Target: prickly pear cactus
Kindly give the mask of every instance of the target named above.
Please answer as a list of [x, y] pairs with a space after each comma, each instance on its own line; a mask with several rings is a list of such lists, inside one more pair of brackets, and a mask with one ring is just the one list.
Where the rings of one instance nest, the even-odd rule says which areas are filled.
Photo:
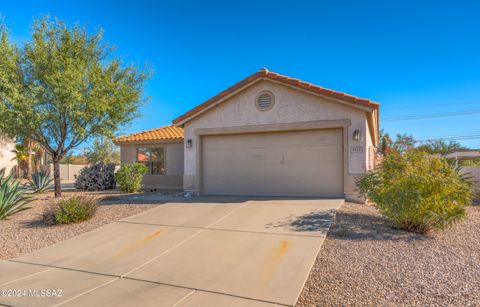
[[115, 172], [115, 164], [106, 164], [101, 162], [96, 164], [88, 166], [80, 170], [79, 174], [75, 177], [76, 179], [74, 185], [76, 189], [87, 191], [99, 191], [103, 190], [114, 189], [116, 185], [114, 174]]

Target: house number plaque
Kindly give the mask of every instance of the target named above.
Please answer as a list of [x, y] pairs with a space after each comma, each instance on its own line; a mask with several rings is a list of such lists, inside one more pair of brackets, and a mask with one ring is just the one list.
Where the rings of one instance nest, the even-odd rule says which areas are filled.
[[361, 146], [357, 146], [359, 147], [351, 147], [350, 150], [351, 153], [363, 153], [363, 147]]

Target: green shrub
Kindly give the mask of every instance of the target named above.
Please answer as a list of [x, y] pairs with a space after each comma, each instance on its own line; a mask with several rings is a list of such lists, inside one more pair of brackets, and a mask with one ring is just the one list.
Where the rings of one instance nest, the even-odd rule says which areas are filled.
[[22, 189], [19, 185], [19, 182], [13, 179], [13, 173], [5, 177], [5, 169], [0, 169], [0, 220], [5, 219], [14, 214], [31, 208], [27, 206], [32, 200], [32, 196], [25, 195], [26, 190]]
[[115, 164], [111, 163], [107, 164], [100, 161], [99, 163], [82, 168], [77, 176], [75, 176], [75, 181], [74, 185], [76, 189], [90, 191], [100, 191], [110, 189], [114, 189], [116, 184], [114, 175], [115, 171]]
[[410, 152], [402, 155], [393, 154], [386, 157], [379, 168], [369, 172], [360, 178], [357, 184], [362, 195], [372, 201], [382, 214], [389, 220], [393, 222], [396, 227], [416, 232], [424, 233], [434, 230], [444, 229], [461, 220], [467, 215], [465, 207], [471, 204], [473, 195], [472, 189], [473, 185], [469, 178], [459, 173], [459, 169], [451, 166], [445, 159], [428, 156], [422, 153]]
[[116, 174], [115, 178], [120, 187], [120, 190], [124, 192], [131, 193], [138, 191], [142, 188], [142, 184], [143, 176], [148, 172], [148, 168], [144, 165], [139, 163], [134, 163], [130, 164], [123, 164]]
[[73, 195], [73, 196], [58, 199], [58, 200], [43, 213], [43, 219], [45, 223], [50, 225], [57, 224], [65, 224], [81, 222], [92, 218], [99, 205], [98, 200], [92, 196]]
[[40, 193], [44, 191], [50, 184], [53, 180], [53, 179], [47, 172], [43, 171], [39, 171], [37, 172], [32, 174], [31, 179], [29, 179], [29, 186], [34, 192], [35, 193]]

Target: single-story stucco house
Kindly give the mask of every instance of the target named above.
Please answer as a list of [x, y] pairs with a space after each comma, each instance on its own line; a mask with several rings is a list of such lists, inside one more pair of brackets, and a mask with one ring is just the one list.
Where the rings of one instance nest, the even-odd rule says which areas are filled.
[[173, 188], [201, 194], [236, 195], [343, 197], [354, 202], [359, 200], [354, 179], [373, 167], [375, 148], [379, 139], [379, 103], [324, 88], [262, 69], [175, 119], [172, 125], [117, 138], [113, 141], [121, 147], [121, 163], [141, 162], [146, 164], [151, 171], [144, 179], [145, 188]]
[[15, 147], [15, 143], [13, 140], [0, 136], [0, 169], [6, 168], [6, 174], [10, 174], [15, 166], [16, 166], [15, 155], [12, 151]]

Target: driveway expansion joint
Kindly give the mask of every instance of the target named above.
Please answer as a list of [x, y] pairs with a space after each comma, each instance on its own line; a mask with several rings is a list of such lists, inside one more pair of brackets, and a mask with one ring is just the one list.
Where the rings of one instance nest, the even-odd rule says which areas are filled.
[[223, 292], [215, 291], [206, 289], [189, 287], [188, 286], [184, 286], [162, 282], [155, 281], [136, 278], [130, 277], [121, 277], [125, 279], [139, 281], [151, 283], [168, 286], [196, 291], [206, 292], [209, 293], [222, 295], [232, 297], [243, 299], [247, 299], [247, 300], [260, 302], [274, 304], [284, 306], [293, 306], [291, 305], [277, 302], [273, 301], [263, 300], [250, 297], [231, 294]]
[[[46, 270], [25, 276], [21, 278], [4, 283], [0, 285], [2, 286], [22, 280], [26, 280], [30, 278], [52, 270], [57, 269], [78, 272], [108, 277], [112, 277], [112, 279], [97, 286], [74, 296], [52, 306], [60, 306], [72, 301], [80, 297], [110, 284], [121, 279], [139, 281], [152, 284], [164, 285], [176, 288], [192, 290], [191, 292], [172, 306], [173, 307], [179, 304], [197, 291], [205, 292], [215, 294], [261, 302], [275, 304], [285, 306], [292, 306], [281, 303], [272, 301], [262, 300], [244, 296], [233, 295], [228, 293], [221, 292], [198, 288], [194, 288], [180, 285], [154, 281], [150, 280], [129, 277], [125, 275], [115, 275], [76, 269], [57, 266], [20, 261], [12, 259], [7, 261], [38, 266], [49, 267]], [[11, 306], [9, 305], [4, 305], [0, 304], [0, 306]]]
[[29, 275], [21, 279], [27, 279], [34, 276], [34, 275], [38, 275], [54, 269], [66, 270], [97, 275], [116, 278], [120, 278], [122, 276], [118, 275], [110, 274], [91, 271], [78, 269], [70, 268], [68, 267], [56, 266], [48, 264], [43, 264], [12, 259], [7, 261], [18, 263], [33, 265], [51, 268], [44, 271]]
[[222, 217], [206, 226], [206, 228], [199, 231], [195, 233], [189, 237], [163, 252], [142, 264], [122, 275], [121, 277], [124, 277], [134, 272], [155, 261], [161, 257], [172, 251], [178, 247], [189, 241], [200, 234], [206, 230], [211, 226], [221, 221], [235, 212], [242, 208], [248, 204], [248, 202], [236, 208]]
[[[261, 204], [257, 207], [262, 210], [252, 210], [257, 204], [253, 201], [246, 201], [228, 212], [222, 209], [210, 215], [210, 210], [199, 210], [204, 216], [195, 213], [183, 218], [170, 220], [162, 214], [157, 218], [114, 221], [113, 229], [125, 234], [131, 234], [125, 230], [136, 230], [133, 236], [128, 236], [126, 242], [136, 240], [136, 236], [144, 236], [145, 231], [149, 232], [152, 226], [170, 228], [175, 235], [168, 245], [161, 249], [146, 249], [147, 253], [144, 257], [137, 258], [126, 267], [117, 265], [116, 269], [98, 267], [97, 263], [93, 266], [80, 264], [78, 260], [58, 262], [51, 261], [60, 257], [47, 258], [43, 255], [35, 257], [7, 260], [13, 263], [20, 263], [36, 266], [47, 269], [6, 282], [6, 284], [18, 282], [27, 283], [29, 279], [37, 280], [36, 276], [46, 273], [46, 278], [53, 274], [48, 272], [55, 269], [88, 274], [93, 274], [88, 278], [95, 278], [103, 283], [92, 284], [70, 297], [65, 297], [63, 301], [57, 301], [55, 307], [78, 300], [83, 301], [86, 295], [100, 289], [101, 292], [118, 286], [109, 284], [119, 281], [123, 286], [129, 279], [131, 283], [136, 281], [145, 283], [145, 286], [157, 284], [154, 288], [173, 287], [182, 293], [172, 301], [173, 306], [196, 300], [200, 297], [212, 299], [219, 297], [226, 301], [247, 300], [252, 304], [257, 303], [275, 304], [283, 306], [291, 306], [297, 301], [325, 238], [331, 226], [336, 210], [329, 209], [330, 216], [323, 221], [321, 216], [328, 211], [307, 208], [318, 204], [304, 205], [305, 209], [296, 210], [297, 205], [289, 205], [280, 210], [281, 205], [271, 204], [273, 212]], [[219, 238], [225, 242], [232, 242], [230, 238], [239, 238], [240, 243], [253, 244], [257, 242], [269, 243], [254, 249], [239, 248], [241, 253], [257, 252], [252, 259], [263, 257], [262, 253], [269, 255], [277, 251], [280, 237], [292, 240], [297, 244], [290, 255], [300, 266], [290, 265], [281, 267], [281, 274], [275, 277], [266, 293], [259, 294], [250, 286], [237, 288], [230, 286], [217, 286], [218, 282], [224, 281], [222, 272], [214, 272], [206, 279], [215, 277], [216, 284], [211, 285], [204, 282], [205, 278], [199, 277], [191, 277], [191, 271], [182, 270], [180, 261], [178, 269], [168, 266], [179, 254], [186, 255], [193, 246], [200, 254], [206, 247], [199, 248], [199, 242], [209, 247], [213, 244], [212, 237]], [[116, 234], [114, 247], [121, 243], [125, 245], [121, 236], [111, 231], [112, 226], [109, 230], [98, 231], [87, 239], [88, 233], [71, 239], [76, 244], [83, 242], [92, 242], [92, 237], [97, 240], [111, 237]], [[150, 270], [150, 264], [157, 261], [163, 265], [167, 264], [166, 275], [160, 278], [144, 272]], [[257, 266], [254, 271], [249, 271], [247, 281], [254, 281], [261, 277], [262, 268]], [[235, 284], [244, 282], [243, 277], [237, 274], [231, 274], [225, 282]], [[289, 280], [286, 294], [275, 285], [283, 286], [285, 282], [278, 281], [292, 275], [294, 280]], [[170, 278], [168, 274], [172, 269], [180, 271], [180, 279]], [[88, 253], [88, 259], [111, 251], [100, 248], [103, 253]], [[300, 268], [301, 272], [308, 270], [307, 275], [292, 273]], [[204, 263], [212, 265], [211, 257], [206, 257]], [[183, 211], [173, 210], [174, 218]], [[332, 204], [328, 203], [319, 208], [331, 208]], [[200, 220], [195, 220], [192, 226], [192, 217], [200, 216]], [[162, 272], [162, 266], [154, 267], [158, 272]], [[178, 220], [180, 224], [191, 224], [189, 225], [174, 225]], [[152, 242], [163, 245], [165, 241]], [[191, 261], [192, 257], [186, 257], [185, 261]], [[246, 219], [246, 215], [250, 216], [254, 220]], [[296, 224], [297, 216], [301, 223]], [[59, 271], [53, 271], [54, 276]], [[341, 206], [342, 202], [335, 205]], [[260, 219], [256, 213], [260, 213]], [[34, 263], [39, 261], [44, 263]]]
[[82, 296], [92, 292], [116, 281], [120, 279], [119, 277], [113, 279], [103, 283], [95, 287], [76, 295], [59, 303], [53, 306], [60, 306], [72, 301]]
[[190, 292], [174, 304], [170, 307], [173, 307], [177, 306], [181, 303], [187, 299], [197, 291], [198, 290], [193, 290]]
[[[27, 275], [13, 280], [11, 280], [7, 282], [0, 284], [0, 287], [2, 287], [12, 283], [20, 281], [31, 278], [32, 277], [36, 276], [54, 269], [53, 267], [49, 267], [48, 269], [38, 272]], [[22, 262], [11, 260], [6, 260], [8, 261], [21, 263]]]
[[301, 234], [282, 232], [255, 231], [246, 230], [232, 229], [220, 228], [216, 228], [212, 227], [210, 228], [195, 226], [165, 224], [147, 223], [143, 222], [123, 221], [117, 221], [117, 223], [133, 224], [138, 225], [158, 226], [176, 228], [186, 228], [191, 229], [210, 230], [220, 231], [235, 232], [243, 233], [262, 234], [268, 235], [289, 236], [295, 236], [306, 237], [321, 238], [326, 236], [330, 225], [324, 229], [328, 230], [323, 234], [319, 235]]

